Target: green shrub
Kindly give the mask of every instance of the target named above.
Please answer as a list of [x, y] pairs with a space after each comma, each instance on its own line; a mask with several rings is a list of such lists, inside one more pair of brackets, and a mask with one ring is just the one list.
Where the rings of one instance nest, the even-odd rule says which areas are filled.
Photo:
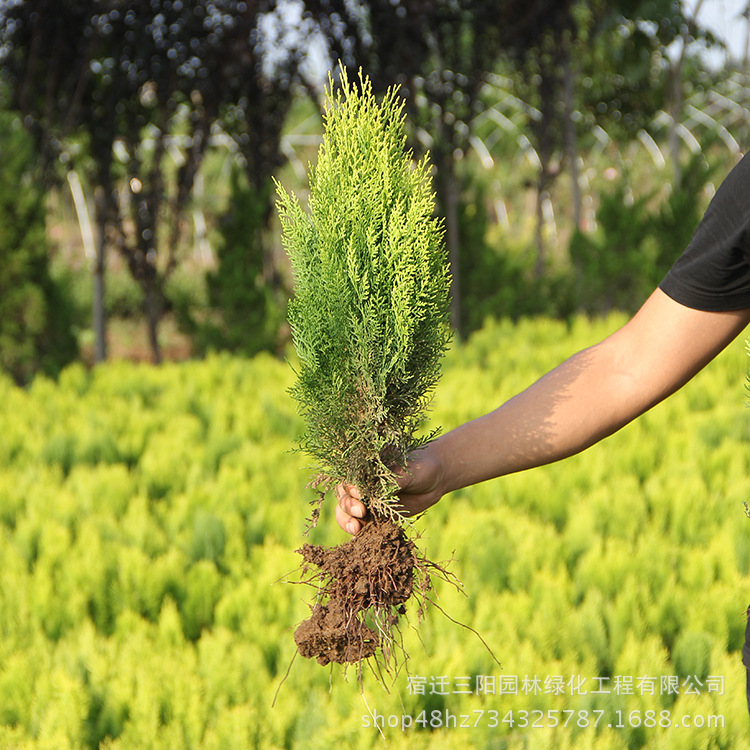
[[682, 678], [695, 677], [703, 682], [709, 673], [710, 657], [713, 640], [709, 635], [703, 632], [697, 632], [690, 630], [684, 630], [677, 639], [672, 650], [672, 660], [676, 674]]
[[597, 230], [593, 233], [573, 232], [568, 250], [575, 269], [575, 295], [578, 310], [593, 313], [602, 313], [613, 309], [634, 312], [659, 283], [677, 258], [687, 246], [703, 214], [703, 189], [712, 174], [700, 153], [685, 167], [681, 184], [672, 188], [666, 198], [654, 204], [656, 191], [633, 198], [626, 180], [618, 181], [610, 193], [602, 193], [597, 214]]
[[192, 336], [196, 351], [203, 353], [213, 350], [226, 350], [250, 356], [264, 350], [276, 351], [279, 346], [287, 295], [278, 272], [269, 272], [264, 246], [264, 235], [267, 225], [270, 185], [260, 192], [245, 180], [238, 168], [231, 171], [229, 207], [219, 226], [220, 235], [217, 250], [218, 266], [206, 275], [205, 304], [201, 305], [198, 296], [174, 285], [169, 289], [181, 326]]
[[579, 305], [569, 275], [564, 268], [551, 264], [540, 277], [537, 272], [532, 233], [516, 230], [507, 230], [488, 222], [487, 203], [482, 186], [469, 182], [459, 207], [460, 257], [460, 306], [462, 335], [467, 336], [482, 328], [487, 320], [505, 318], [516, 321], [524, 317], [542, 315], [566, 319]]
[[[673, 717], [723, 715], [725, 727], [561, 727], [540, 730], [508, 726], [406, 732], [384, 727], [386, 743], [395, 750], [435, 750], [445, 747], [569, 750], [743, 748], [750, 742], [741, 654], [747, 601], [747, 521], [740, 506], [749, 489], [742, 386], [746, 354], [737, 341], [680, 393], [602, 444], [564, 462], [468, 489], [439, 503], [418, 525], [426, 553], [439, 562], [456, 556], [451, 568], [464, 579], [464, 592], [437, 583], [429, 595], [449, 616], [477, 630], [503, 665], [498, 668], [475, 635], [434, 611], [415, 630], [417, 614], [411, 612], [400, 634], [410, 655], [409, 675], [431, 676], [587, 676], [655, 676], [657, 695], [411, 695], [405, 674], [395, 675], [390, 693], [380, 689], [370, 672], [341, 674], [297, 658], [283, 683], [295, 649], [290, 630], [307, 615], [306, 590], [284, 582], [297, 563], [304, 524], [298, 513], [305, 462], [288, 448], [301, 427], [286, 390], [292, 379], [287, 365], [269, 356], [251, 359], [222, 356], [158, 368], [111, 362], [88, 373], [76, 365], [55, 381], [40, 377], [23, 390], [0, 378], [0, 470], [0, 748], [100, 750], [349, 747], [363, 749], [382, 743], [376, 730], [361, 727], [368, 705], [382, 714], [416, 713], [427, 706], [476, 717], [481, 710], [549, 710], [607, 710], [605, 724], [633, 711], [671, 709]], [[449, 352], [431, 417], [446, 426], [474, 416], [564, 356], [593, 342], [623, 322], [614, 316], [602, 320], [496, 322]], [[659, 695], [658, 677], [723, 677], [724, 693]], [[91, 463], [82, 444], [104, 444], [107, 435], [132, 448], [132, 462]], [[56, 434], [83, 436], [72, 443], [67, 472], [49, 456], [49, 437]], [[325, 521], [313, 532], [328, 543], [342, 540], [331, 507], [323, 506]], [[207, 444], [234, 435], [237, 441], [209, 451]], [[717, 441], [715, 421], [728, 426], [725, 439]], [[160, 486], [159, 498], [148, 496], [151, 481]]]
[[72, 307], [62, 287], [54, 282], [50, 274], [49, 263], [50, 244], [46, 234], [46, 194], [39, 175], [35, 173], [33, 146], [30, 138], [23, 130], [20, 119], [0, 110], [0, 262], [0, 368], [6, 371], [19, 383], [27, 383], [37, 371], [53, 375], [77, 356], [77, 344], [72, 328]]
[[196, 515], [193, 530], [192, 556], [195, 561], [204, 559], [216, 564], [223, 554], [226, 543], [226, 532], [222, 520], [213, 514], [200, 510]]
[[214, 563], [208, 560], [201, 560], [189, 568], [185, 580], [185, 596], [181, 611], [184, 632], [186, 637], [194, 641], [200, 636], [202, 629], [212, 625], [214, 620], [214, 610], [221, 595], [221, 577]]

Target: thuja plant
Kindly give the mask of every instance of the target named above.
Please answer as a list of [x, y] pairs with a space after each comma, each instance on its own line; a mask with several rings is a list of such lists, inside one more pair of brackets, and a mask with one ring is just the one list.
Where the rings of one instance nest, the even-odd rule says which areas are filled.
[[300, 653], [323, 662], [357, 662], [374, 654], [392, 654], [394, 629], [408, 599], [429, 589], [429, 571], [442, 570], [421, 556], [397, 508], [397, 475], [405, 470], [408, 454], [435, 436], [421, 433], [432, 392], [440, 376], [441, 359], [449, 343], [449, 273], [443, 246], [442, 222], [435, 216], [428, 158], [416, 162], [406, 147], [404, 104], [394, 87], [378, 103], [367, 76], [351, 83], [342, 67], [338, 87], [329, 79], [324, 110], [324, 134], [316, 165], [310, 167], [308, 208], [277, 184], [284, 244], [293, 268], [295, 288], [288, 315], [299, 362], [296, 383], [291, 390], [306, 424], [300, 447], [314, 459], [314, 484], [321, 492], [311, 520], [315, 523], [324, 494], [342, 480], [359, 486], [372, 521], [352, 540], [334, 549], [310, 545], [302, 547], [303, 571], [314, 571], [312, 580], [320, 591], [309, 618], [294, 634]]

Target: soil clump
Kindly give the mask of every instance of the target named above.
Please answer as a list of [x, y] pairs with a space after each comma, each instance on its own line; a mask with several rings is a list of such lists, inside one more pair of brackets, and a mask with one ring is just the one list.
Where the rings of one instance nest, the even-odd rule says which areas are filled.
[[315, 658], [322, 666], [332, 662], [343, 664], [357, 663], [381, 650], [387, 655], [393, 646], [393, 630], [397, 626], [398, 616], [406, 613], [405, 604], [411, 596], [428, 591], [430, 583], [425, 571], [431, 564], [420, 556], [414, 542], [407, 537], [402, 528], [389, 519], [375, 518], [350, 540], [333, 548], [307, 544], [297, 551], [303, 558], [303, 574], [312, 567], [315, 571], [310, 583], [318, 583], [320, 593], [309, 618], [299, 625], [293, 636], [299, 652], [305, 658]]

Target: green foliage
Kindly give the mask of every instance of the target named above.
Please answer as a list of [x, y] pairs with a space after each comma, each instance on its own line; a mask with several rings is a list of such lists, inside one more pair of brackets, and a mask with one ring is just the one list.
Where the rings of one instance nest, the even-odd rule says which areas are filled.
[[674, 261], [687, 246], [702, 216], [703, 210], [702, 191], [712, 174], [702, 155], [697, 155], [686, 165], [681, 184], [672, 188], [667, 197], [654, 207], [654, 195], [650, 193], [634, 198], [626, 181], [618, 181], [611, 192], [602, 194], [597, 216], [598, 230], [590, 235], [575, 230], [570, 242], [570, 256], [576, 270], [576, 297], [580, 311], [600, 313], [615, 309], [633, 312], [660, 282]]
[[506, 318], [512, 320], [539, 314], [562, 318], [570, 314], [581, 301], [573, 299], [569, 274], [555, 268], [549, 268], [541, 278], [536, 274], [534, 254], [528, 249], [532, 240], [528, 237], [517, 238], [511, 231], [503, 231], [497, 226], [491, 227], [488, 222], [486, 194], [482, 186], [470, 184], [459, 206], [461, 299], [461, 316], [463, 331], [468, 335], [480, 329], [488, 318]]
[[327, 96], [324, 138], [315, 167], [310, 169], [309, 214], [297, 199], [278, 186], [284, 244], [290, 255], [296, 283], [295, 295], [289, 306], [289, 319], [300, 362], [297, 382], [292, 391], [308, 426], [301, 446], [316, 459], [327, 481], [344, 479], [358, 483], [374, 508], [387, 513], [394, 490], [393, 467], [425, 439], [417, 437], [431, 393], [440, 375], [440, 361], [450, 337], [447, 324], [449, 279], [443, 250], [441, 223], [435, 218], [427, 159], [414, 166], [405, 146], [403, 103], [392, 88], [378, 106], [368, 79], [360, 76], [359, 87], [349, 82], [343, 69], [341, 87], [334, 95], [332, 81]]
[[25, 133], [18, 119], [3, 111], [0, 115], [0, 367], [20, 383], [28, 382], [37, 371], [53, 375], [77, 355], [77, 345], [72, 329], [72, 308], [63, 288], [54, 282], [50, 275], [48, 257], [50, 248], [46, 233], [46, 194], [33, 167], [35, 157], [30, 137]]
[[172, 297], [183, 327], [192, 335], [197, 351], [226, 350], [251, 356], [263, 350], [274, 351], [278, 348], [285, 296], [280, 280], [264, 267], [264, 235], [267, 225], [268, 188], [260, 191], [245, 180], [238, 169], [231, 171], [229, 209], [219, 225], [218, 267], [206, 275], [207, 303], [197, 311], [190, 308], [195, 301], [194, 297]]
[[[382, 727], [389, 749], [435, 750], [448, 747], [559, 750], [746, 748], [750, 743], [741, 652], [748, 602], [749, 523], [741, 506], [750, 496], [750, 432], [741, 394], [747, 354], [737, 340], [678, 394], [603, 443], [567, 461], [466, 489], [447, 497], [418, 522], [425, 551], [433, 560], [447, 560], [466, 586], [464, 594], [442, 584], [432, 593], [442, 609], [479, 632], [503, 664], [500, 670], [474, 635], [435, 612], [401, 633], [410, 656], [409, 675], [427, 678], [425, 696], [410, 692], [406, 673], [386, 693], [366, 671], [361, 681], [298, 659], [281, 685], [294, 650], [291, 631], [309, 612], [298, 587], [284, 584], [304, 529], [299, 514], [302, 455], [286, 450], [305, 428], [286, 392], [294, 378], [289, 366], [266, 354], [249, 359], [224, 355], [158, 368], [111, 362], [90, 371], [74, 364], [55, 381], [38, 376], [27, 389], [0, 375], [0, 686], [0, 748], [130, 750], [371, 748], [383, 744], [377, 729], [362, 726], [369, 708], [390, 716], [436, 709], [477, 719], [480, 711], [499, 711], [499, 726], [460, 729]], [[449, 427], [484, 413], [573, 352], [598, 341], [624, 322], [623, 314], [597, 320], [493, 322], [447, 353], [432, 418]], [[546, 677], [584, 678], [625, 676], [657, 678], [655, 694], [556, 694], [543, 688]], [[458, 676], [540, 677], [542, 690], [535, 694], [461, 694], [452, 692]], [[723, 692], [661, 694], [661, 676], [693, 681], [722, 676]], [[559, 711], [560, 726], [537, 729], [501, 722], [509, 711]], [[598, 727], [562, 726], [563, 711], [607, 710]], [[326, 506], [324, 522], [311, 532], [316, 544], [340, 542], [342, 535]], [[674, 727], [684, 717], [723, 716], [724, 726]], [[644, 726], [645, 711], [671, 710], [671, 726]], [[430, 693], [431, 678], [448, 677], [448, 695]], [[63, 444], [71, 436], [62, 454], [50, 450], [50, 439]], [[640, 712], [641, 726], [629, 726], [629, 712]]]

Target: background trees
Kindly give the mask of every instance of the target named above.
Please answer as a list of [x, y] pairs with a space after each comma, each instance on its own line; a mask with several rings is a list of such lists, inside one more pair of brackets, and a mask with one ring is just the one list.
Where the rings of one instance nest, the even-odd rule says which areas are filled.
[[[475, 178], [476, 168], [466, 167], [463, 159], [473, 151], [482, 163], [493, 163], [493, 155], [481, 135], [486, 110], [493, 107], [493, 74], [502, 71], [514, 96], [522, 103], [522, 126], [535, 166], [530, 181], [535, 191], [533, 259], [533, 274], [539, 282], [549, 271], [547, 216], [552, 209], [551, 189], [564, 170], [570, 175], [572, 224], [578, 228], [582, 222], [580, 156], [579, 138], [594, 126], [622, 141], [634, 140], [660, 110], [671, 113], [670, 143], [674, 144], [681, 111], [682, 91], [680, 72], [694, 40], [713, 41], [695, 21], [701, 3], [689, 10], [675, 1], [602, 3], [595, 0], [556, 2], [436, 2], [373, 0], [354, 4], [340, 0], [316, 0], [306, 3], [327, 37], [331, 50], [351, 67], [363, 66], [382, 89], [398, 81], [407, 100], [416, 148], [430, 149], [436, 168], [435, 186], [445, 224], [453, 278], [452, 324], [460, 331], [469, 331], [463, 320], [473, 318], [470, 308], [477, 293], [475, 268], [484, 266], [486, 250], [482, 237], [462, 226], [463, 206], [481, 203]], [[679, 152], [672, 145], [674, 174], [679, 179]], [[679, 53], [673, 61], [665, 52], [679, 40]]]
[[[617, 184], [609, 206], [626, 213], [638, 197], [651, 234], [669, 189], [694, 191], [696, 206], [671, 198], [672, 223], [690, 223], [705, 203], [709, 160], [727, 168], [747, 136], [747, 87], [742, 69], [706, 70], [698, 53], [714, 39], [700, 28], [701, 2], [618, 0], [519, 1], [323, 0], [135, 0], [25, 0], [0, 7], [2, 80], [8, 88], [10, 105], [33, 139], [43, 180], [57, 196], [66, 174], [79, 175], [96, 224], [92, 329], [96, 335], [95, 360], [105, 358], [105, 268], [124, 264], [135, 283], [155, 362], [162, 358], [158, 323], [175, 309], [199, 352], [216, 346], [247, 352], [283, 346], [283, 307], [290, 280], [273, 222], [272, 174], [294, 182], [285, 160], [314, 158], [311, 148], [294, 155], [293, 136], [301, 126], [312, 145], [321, 130], [305, 99], [317, 106], [321, 83], [338, 58], [350, 69], [362, 66], [379, 92], [398, 83], [406, 100], [411, 144], [417, 155], [429, 148], [435, 168], [434, 183], [453, 268], [453, 323], [466, 335], [488, 315], [569, 314], [586, 298], [589, 309], [608, 308], [596, 289], [617, 282], [605, 274], [641, 262], [613, 249], [596, 212], [614, 169]], [[175, 291], [175, 272], [189, 256], [197, 213], [208, 222], [201, 241], [216, 244], [215, 255], [186, 270], [196, 294]], [[616, 305], [632, 308], [676, 248], [671, 248]], [[687, 149], [704, 154], [688, 169]], [[650, 160], [657, 169], [646, 175], [642, 165]]]
[[[44, 167], [53, 168], [58, 157], [72, 158], [69, 139], [79, 139], [85, 148], [76, 154], [96, 190], [96, 217], [99, 241], [96, 275], [99, 289], [95, 297], [100, 322], [106, 249], [110, 246], [118, 251], [141, 288], [154, 362], [161, 360], [157, 326], [168, 304], [164, 287], [178, 263], [184, 213], [211, 136], [220, 120], [235, 143], [251, 183], [260, 197], [265, 192], [264, 224], [271, 210], [266, 185], [278, 163], [279, 134], [290, 96], [288, 83], [276, 68], [273, 81], [266, 75], [258, 55], [258, 19], [269, 12], [274, 3], [229, 0], [189, 3], [154, 0], [94, 2], [90, 0], [67, 0], [59, 4], [43, 0], [27, 0], [7, 8], [4, 14], [5, 74], [13, 93], [13, 100], [38, 143]], [[97, 360], [105, 356], [104, 327], [98, 323]], [[252, 250], [263, 254], [262, 244]]]
[[72, 330], [71, 305], [64, 292], [50, 277], [48, 265], [49, 242], [46, 235], [45, 210], [46, 191], [35, 166], [32, 141], [19, 123], [4, 112], [0, 113], [0, 369], [9, 373], [17, 383], [27, 383], [37, 370], [53, 376], [77, 355], [77, 345]]
[[[494, 71], [503, 53], [521, 56], [541, 49], [547, 37], [558, 35], [569, 22], [570, 1], [539, 0], [532, 5], [516, 0], [499, 4], [488, 0], [469, 2], [403, 0], [393, 3], [388, 0], [376, 0], [356, 5], [340, 0], [309, 3], [338, 57], [351, 67], [363, 66], [381, 91], [397, 82], [401, 85], [415, 131], [415, 143], [422, 149], [429, 149], [436, 168], [435, 185], [440, 213], [445, 217], [446, 239], [452, 274], [452, 324], [459, 332], [462, 326], [460, 207], [466, 176], [461, 176], [460, 161], [472, 147], [472, 122], [483, 106], [481, 95], [489, 73]], [[545, 94], [544, 101], [554, 102], [553, 91]]]

